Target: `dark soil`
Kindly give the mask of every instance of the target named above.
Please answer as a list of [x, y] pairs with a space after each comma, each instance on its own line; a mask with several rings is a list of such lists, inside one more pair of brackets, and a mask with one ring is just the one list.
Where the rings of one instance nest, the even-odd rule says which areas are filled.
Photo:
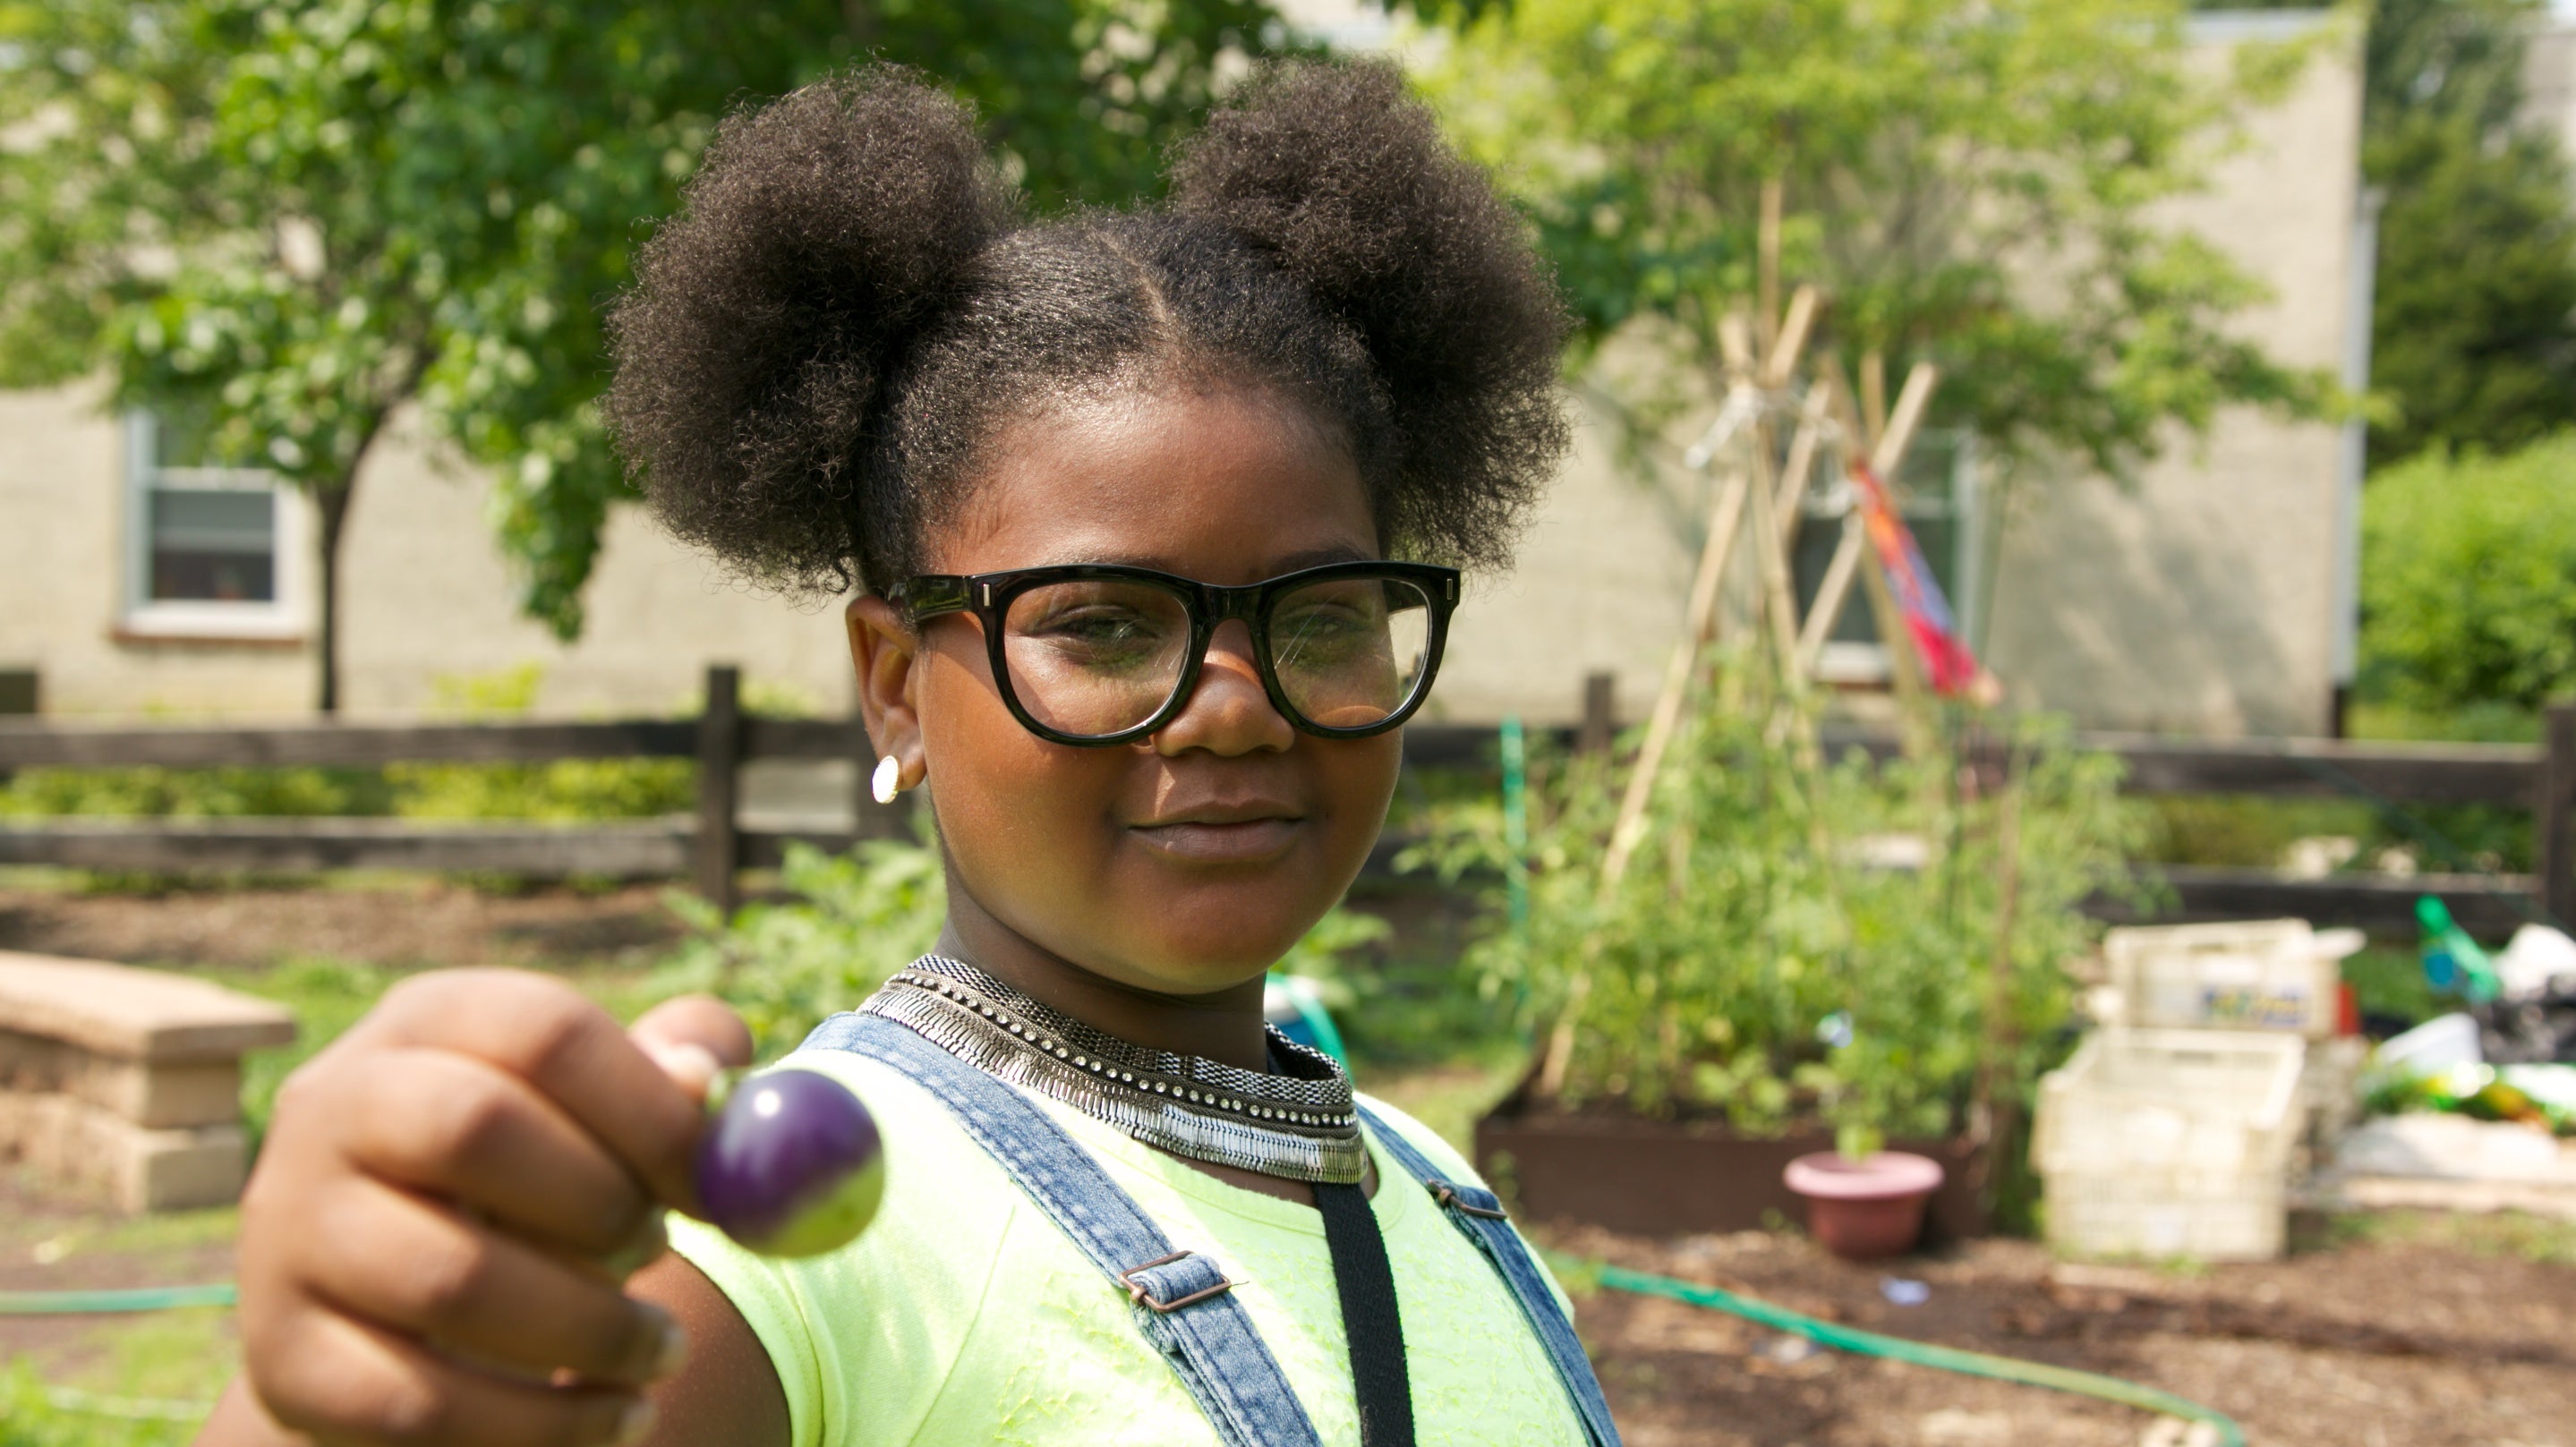
[[[39, 1185], [20, 1165], [0, 1163], [0, 1292], [134, 1289], [230, 1281], [235, 1270], [231, 1231], [236, 1213], [227, 1210], [133, 1219]], [[130, 1315], [0, 1315], [0, 1367], [22, 1353], [35, 1355], [50, 1378], [68, 1379], [105, 1352], [107, 1336], [120, 1328], [149, 1318]], [[231, 1312], [216, 1313], [215, 1336], [230, 1357]]]
[[[1571, 1230], [1550, 1235], [1551, 1244], [1571, 1252], [1746, 1293], [1812, 1315], [1882, 1333], [2097, 1372], [2157, 1387], [2233, 1415], [2256, 1447], [2568, 1447], [2576, 1442], [2576, 1268], [2420, 1239], [2367, 1240], [2314, 1248], [2279, 1262], [2192, 1271], [2057, 1264], [2036, 1243], [1982, 1240], [1944, 1255], [1873, 1267], [1838, 1262], [1799, 1238], [1758, 1233], [1658, 1241]], [[1740, 1318], [1668, 1300], [1601, 1292], [1580, 1303], [1581, 1323], [1630, 1446], [1767, 1447], [2137, 1447], [2154, 1423], [2148, 1413], [2122, 1405], [1882, 1360], [1817, 1351]], [[1891, 1275], [1925, 1283], [1931, 1294], [1921, 1306], [1893, 1306], [1881, 1290]]]

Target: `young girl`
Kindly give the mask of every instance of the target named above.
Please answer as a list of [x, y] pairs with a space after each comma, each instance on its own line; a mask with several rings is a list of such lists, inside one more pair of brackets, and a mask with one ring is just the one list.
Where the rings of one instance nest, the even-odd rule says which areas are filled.
[[952, 907], [943, 943], [788, 1059], [857, 1089], [882, 1127], [889, 1183], [874, 1226], [842, 1250], [798, 1261], [758, 1257], [684, 1218], [706, 1083], [750, 1052], [741, 1024], [712, 1000], [666, 1004], [628, 1031], [544, 978], [464, 970], [411, 981], [288, 1083], [245, 1205], [240, 1264], [247, 1367], [201, 1441], [431, 1444], [1335, 1444], [1616, 1442], [1561, 1301], [1464, 1162], [1422, 1126], [1352, 1091], [1338, 1065], [1264, 1030], [1262, 975], [1345, 891], [1377, 838], [1400, 766], [1399, 729], [1432, 683], [1462, 564], [1496, 564], [1567, 438], [1553, 379], [1562, 314], [1512, 218], [1384, 67], [1303, 65], [1268, 70], [1175, 159], [1168, 205], [1027, 223], [956, 105], [901, 71], [869, 69], [729, 120], [619, 313], [610, 418], [664, 522], [759, 580], [841, 591], [880, 796], [930, 790]]

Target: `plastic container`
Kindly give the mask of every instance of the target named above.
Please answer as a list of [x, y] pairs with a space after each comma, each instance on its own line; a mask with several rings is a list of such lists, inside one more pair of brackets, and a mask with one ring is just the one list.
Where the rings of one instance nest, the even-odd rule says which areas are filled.
[[2123, 1030], [2088, 1037], [2065, 1067], [2042, 1078], [2031, 1157], [2044, 1183], [2048, 1242], [2063, 1254], [2242, 1260], [2277, 1258], [2284, 1246], [2287, 1175], [2305, 1115], [2298, 1092], [2307, 1046], [2294, 1035], [2245, 1031]]
[[2103, 949], [2126, 1024], [2142, 1028], [2270, 1030], [2321, 1039], [2335, 1033], [2340, 1003], [2340, 959], [2360, 943], [2340, 930], [2320, 937], [2304, 920], [2285, 920], [2110, 929]]

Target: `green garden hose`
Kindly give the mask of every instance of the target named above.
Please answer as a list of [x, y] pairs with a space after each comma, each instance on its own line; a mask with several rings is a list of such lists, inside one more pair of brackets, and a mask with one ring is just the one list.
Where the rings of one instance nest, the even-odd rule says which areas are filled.
[[236, 1287], [230, 1282], [198, 1285], [116, 1290], [36, 1291], [0, 1291], [0, 1316], [128, 1313], [190, 1307], [228, 1307], [237, 1303]]
[[2109, 1376], [1919, 1342], [1836, 1325], [1728, 1291], [1587, 1260], [1559, 1257], [1551, 1260], [1565, 1276], [1626, 1293], [1664, 1298], [1733, 1314], [1836, 1350], [1906, 1362], [1958, 1373], [2091, 1396], [2211, 1426], [2221, 1447], [2244, 1447], [2244, 1435], [2232, 1418], [2163, 1391]]

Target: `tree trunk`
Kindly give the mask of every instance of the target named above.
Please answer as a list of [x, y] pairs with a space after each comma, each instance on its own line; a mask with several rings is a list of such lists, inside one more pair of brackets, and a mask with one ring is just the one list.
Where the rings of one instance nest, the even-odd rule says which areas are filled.
[[313, 500], [318, 517], [318, 584], [317, 711], [326, 715], [336, 714], [339, 707], [340, 542], [353, 495], [356, 469], [354, 465], [335, 483], [314, 490]]

